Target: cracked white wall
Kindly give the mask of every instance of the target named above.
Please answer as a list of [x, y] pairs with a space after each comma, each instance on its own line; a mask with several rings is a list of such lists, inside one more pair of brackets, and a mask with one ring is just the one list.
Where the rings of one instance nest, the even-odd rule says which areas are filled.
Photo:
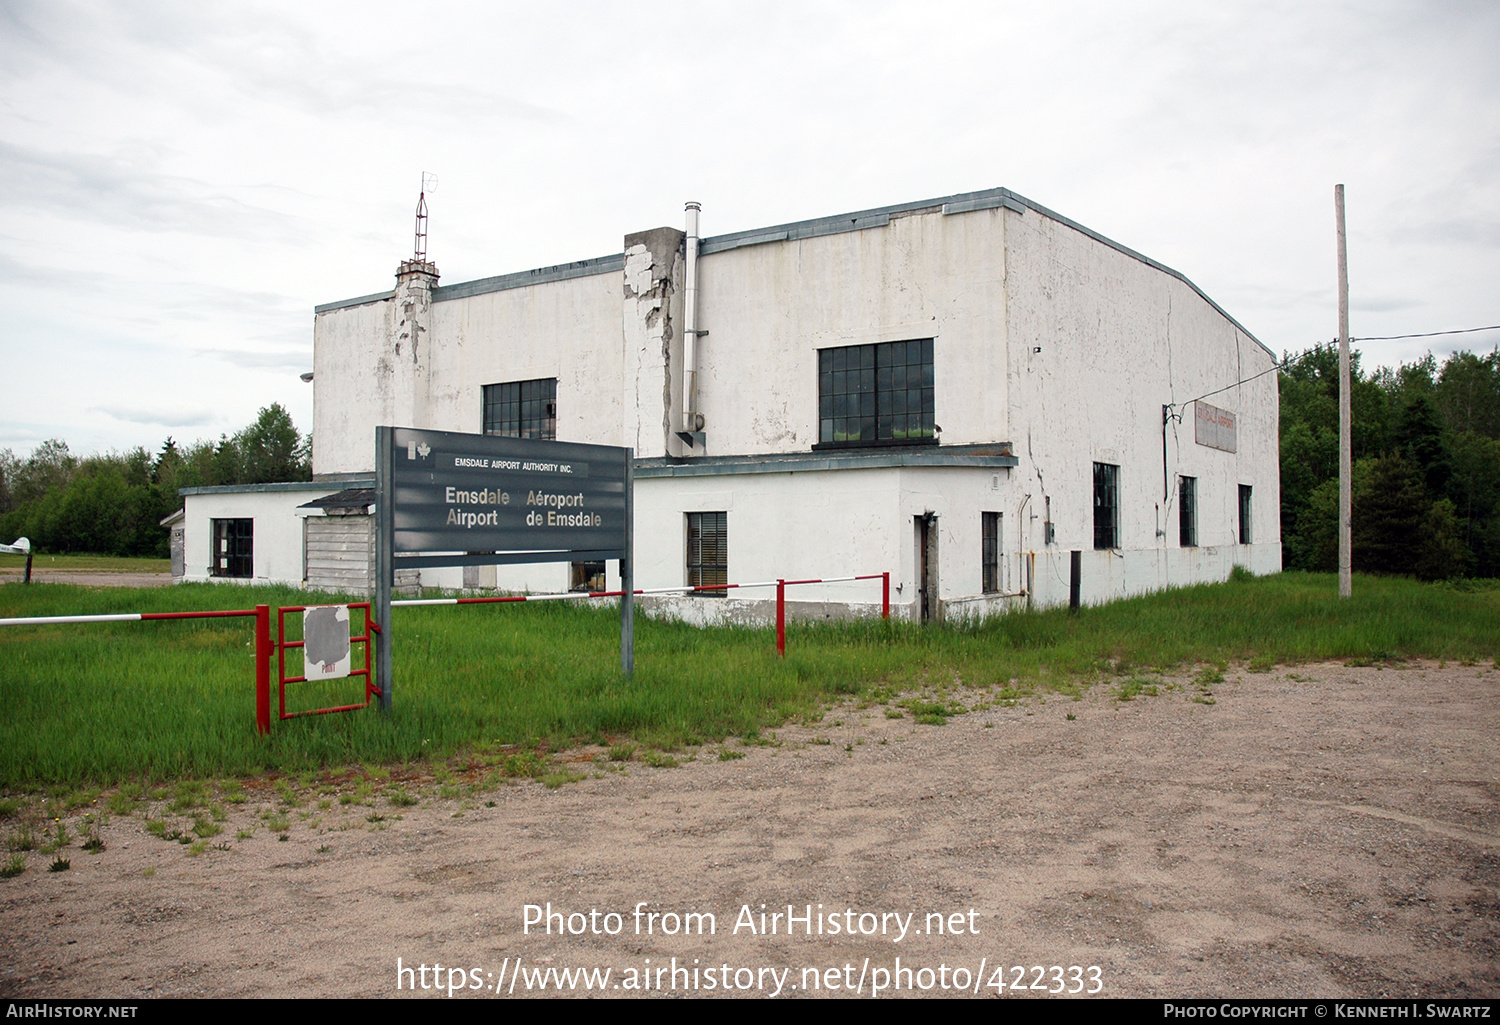
[[[1010, 443], [1021, 465], [1013, 470], [944, 467], [643, 479], [638, 482], [638, 584], [654, 587], [684, 583], [685, 512], [727, 511], [732, 580], [893, 571], [897, 604], [910, 606], [916, 588], [914, 516], [937, 513], [940, 597], [956, 612], [992, 607], [979, 593], [982, 513], [1001, 512], [1004, 590], [1024, 587], [1026, 561], [1034, 552], [1036, 596], [1045, 605], [1067, 600], [1068, 551], [1083, 551], [1086, 602], [1225, 576], [1236, 563], [1269, 573], [1280, 567], [1276, 375], [1272, 374], [1210, 400], [1238, 415], [1239, 453], [1225, 453], [1194, 444], [1191, 406], [1168, 440], [1167, 495], [1162, 494], [1161, 409], [1269, 368], [1273, 358], [1184, 282], [1036, 210], [991, 209], [947, 216], [935, 207], [894, 215], [883, 227], [708, 253], [699, 263], [699, 398], [711, 457], [805, 452], [818, 441], [818, 349], [920, 338], [934, 338], [935, 416], [943, 446]], [[483, 385], [556, 377], [559, 440], [629, 446], [642, 458], [697, 455], [676, 438], [672, 417], [681, 376], [682, 232], [662, 227], [625, 237], [624, 269], [431, 302], [412, 294], [319, 314], [315, 326], [315, 469], [318, 474], [372, 472], [374, 425], [390, 423], [466, 432], [481, 431]], [[1121, 540], [1115, 552], [1093, 551], [1093, 462], [1121, 466]], [[1175, 481], [1178, 474], [1199, 478], [1199, 548], [1178, 546]], [[566, 565], [499, 568], [498, 587], [552, 592], [567, 586]], [[1254, 545], [1240, 547], [1235, 536], [1239, 484], [1253, 486]], [[823, 598], [863, 604], [870, 596], [862, 585], [832, 588]], [[426, 584], [460, 587], [461, 570], [434, 570]], [[1050, 496], [1057, 542], [1045, 545], [1041, 523]]]
[[936, 416], [944, 445], [1010, 441], [1007, 419], [1004, 225], [998, 210], [944, 217], [936, 207], [929, 212], [893, 217], [886, 227], [738, 248], [701, 257], [699, 265], [699, 326], [710, 333], [700, 341], [698, 389], [710, 454], [755, 454], [806, 450], [819, 440], [817, 349], [933, 337]]
[[[1013, 358], [1010, 390], [1015, 453], [1022, 464], [1013, 472], [1015, 495], [1032, 494], [1027, 513], [1008, 526], [1007, 548], [1037, 551], [1037, 595], [1048, 605], [1067, 601], [1070, 550], [1082, 551], [1082, 600], [1092, 603], [1182, 584], [1224, 579], [1238, 563], [1259, 574], [1280, 571], [1278, 379], [1272, 372], [1207, 400], [1237, 414], [1239, 451], [1230, 454], [1195, 443], [1193, 406], [1182, 407], [1183, 423], [1168, 428], [1164, 487], [1161, 406], [1186, 401], [1270, 369], [1276, 359], [1184, 282], [1044, 215], [1007, 212], [1009, 321]], [[1093, 550], [1093, 463], [1119, 465], [1119, 547], [1110, 551]], [[1198, 547], [1179, 546], [1177, 477], [1198, 478]], [[1238, 487], [1252, 485], [1253, 545], [1238, 545]], [[1042, 523], [1046, 497], [1051, 496], [1056, 544], [1045, 545]]]
[[611, 272], [431, 303], [425, 310], [425, 331], [417, 333], [417, 361], [412, 360], [409, 327], [403, 330], [405, 307], [398, 298], [318, 314], [315, 323], [314, 473], [319, 474], [374, 474], [374, 426], [386, 424], [475, 433], [483, 430], [483, 389], [484, 385], [542, 378], [557, 378], [558, 440], [623, 445], [623, 396], [617, 384], [624, 374], [619, 275]]

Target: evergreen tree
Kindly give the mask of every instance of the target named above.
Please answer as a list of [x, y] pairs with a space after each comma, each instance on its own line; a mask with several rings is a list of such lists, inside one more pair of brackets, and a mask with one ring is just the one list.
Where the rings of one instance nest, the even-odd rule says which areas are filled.
[[1364, 572], [1410, 574], [1415, 566], [1419, 527], [1432, 507], [1416, 469], [1401, 452], [1397, 452], [1372, 460], [1353, 495], [1352, 543], [1354, 569]]
[[7, 450], [0, 453], [0, 531], [6, 542], [27, 535], [39, 551], [67, 551], [130, 556], [167, 556], [170, 538], [159, 522], [180, 505], [179, 488], [310, 479], [309, 440], [302, 437], [284, 408], [277, 404], [261, 409], [257, 420], [231, 437], [222, 435], [218, 442], [197, 442], [181, 450], [170, 436], [155, 457], [143, 448], [77, 459], [61, 439], [46, 440], [23, 462]]
[[256, 422], [237, 434], [234, 441], [240, 455], [240, 483], [264, 483], [312, 479], [307, 462], [303, 442], [288, 412], [277, 403], [260, 410]]
[[1445, 493], [1451, 471], [1443, 440], [1442, 421], [1431, 391], [1412, 391], [1399, 410], [1394, 439], [1396, 448], [1404, 454], [1413, 466], [1419, 468], [1429, 495], [1439, 496]]
[[[1354, 556], [1356, 569], [1416, 574], [1430, 580], [1461, 574], [1500, 576], [1500, 348], [1485, 356], [1455, 352], [1440, 365], [1433, 355], [1367, 376], [1360, 371], [1356, 352], [1351, 369], [1352, 438], [1354, 453]], [[1333, 346], [1318, 346], [1289, 363], [1281, 377], [1282, 560], [1287, 568], [1333, 570], [1337, 562], [1337, 352]]]

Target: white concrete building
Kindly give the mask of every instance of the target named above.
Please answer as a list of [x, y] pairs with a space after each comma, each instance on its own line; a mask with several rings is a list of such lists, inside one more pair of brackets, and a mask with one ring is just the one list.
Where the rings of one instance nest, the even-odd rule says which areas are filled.
[[304, 518], [297, 516], [298, 505], [338, 490], [343, 486], [308, 482], [290, 482], [252, 485], [181, 488], [184, 504], [181, 524], [183, 531], [180, 565], [174, 551], [173, 576], [186, 581], [217, 581], [261, 584], [280, 583], [298, 585], [305, 579], [306, 551]]
[[[395, 289], [316, 308], [314, 474], [321, 487], [367, 487], [374, 471], [374, 427], [381, 424], [618, 445], [635, 448], [637, 587], [892, 572], [894, 603], [910, 617], [976, 614], [1020, 602], [1067, 603], [1075, 550], [1083, 603], [1224, 577], [1238, 564], [1260, 574], [1280, 570], [1277, 384], [1274, 355], [1185, 277], [1003, 188], [698, 239], [693, 203], [687, 233], [666, 227], [626, 236], [620, 254], [446, 286], [431, 263], [403, 262]], [[422, 571], [425, 586], [563, 590], [598, 567], [540, 566]], [[806, 615], [880, 604], [879, 584], [851, 583], [792, 591]], [[656, 603], [697, 619], [764, 611], [769, 592], [749, 597], [675, 599]], [[189, 504], [188, 535], [206, 528]]]

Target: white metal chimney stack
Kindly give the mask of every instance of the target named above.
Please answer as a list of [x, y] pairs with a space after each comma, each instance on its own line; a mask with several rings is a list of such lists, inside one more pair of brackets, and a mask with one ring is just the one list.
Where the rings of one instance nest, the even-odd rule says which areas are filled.
[[700, 204], [694, 200], [685, 204], [686, 222], [685, 253], [686, 257], [685, 280], [683, 364], [682, 387], [682, 433], [691, 434], [703, 431], [704, 419], [697, 409], [696, 383], [697, 369], [697, 344], [700, 333], [697, 327], [697, 264], [699, 245], [699, 220]]

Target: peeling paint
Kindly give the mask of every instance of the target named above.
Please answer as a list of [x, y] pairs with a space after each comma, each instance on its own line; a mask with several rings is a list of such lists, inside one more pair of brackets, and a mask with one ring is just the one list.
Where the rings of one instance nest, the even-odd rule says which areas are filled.
[[[733, 504], [677, 480], [637, 481], [638, 583], [665, 586], [683, 581], [683, 513], [728, 509], [732, 580], [893, 571], [893, 600], [908, 608], [914, 596], [912, 516], [935, 511], [942, 528], [938, 599], [960, 617], [998, 611], [1013, 600], [980, 594], [981, 512], [1001, 513], [1006, 579], [1020, 586], [1023, 564], [1033, 558], [1038, 602], [1066, 600], [1069, 549], [1084, 550], [1085, 602], [1224, 575], [1238, 562], [1264, 573], [1278, 568], [1275, 380], [1270, 376], [1229, 393], [1221, 404], [1238, 415], [1246, 449], [1232, 458], [1197, 446], [1174, 444], [1169, 471], [1199, 478], [1202, 550], [1184, 552], [1155, 533], [1170, 509], [1152, 516], [1162, 494], [1161, 403], [1212, 390], [1253, 373], [1270, 358], [1231, 319], [1182, 279], [1047, 213], [987, 208], [949, 215], [934, 207], [904, 211], [871, 228], [710, 250], [699, 263], [700, 326], [713, 331], [697, 351], [697, 396], [717, 453], [754, 460], [806, 450], [820, 438], [818, 350], [933, 338], [936, 411], [943, 447], [999, 445], [1026, 437], [1025, 456], [1002, 480], [978, 467], [946, 467], [728, 474], [715, 480]], [[478, 431], [484, 384], [556, 377], [559, 439], [631, 446], [644, 459], [707, 464], [677, 437], [682, 372], [683, 232], [660, 228], [628, 235], [607, 271], [433, 300], [427, 282], [402, 279], [389, 298], [319, 311], [315, 329], [317, 472], [368, 472], [373, 423], [409, 423], [441, 430]], [[1122, 549], [1093, 552], [1091, 464], [1093, 460], [1120, 464]], [[1238, 483], [1254, 488], [1257, 545], [1229, 544]], [[503, 568], [499, 586], [557, 590], [543, 568]], [[711, 615], [749, 615], [762, 606], [697, 598], [676, 600]], [[868, 586], [827, 591], [829, 602], [868, 603]], [[1057, 539], [1046, 545], [1041, 514], [1049, 508]]]

